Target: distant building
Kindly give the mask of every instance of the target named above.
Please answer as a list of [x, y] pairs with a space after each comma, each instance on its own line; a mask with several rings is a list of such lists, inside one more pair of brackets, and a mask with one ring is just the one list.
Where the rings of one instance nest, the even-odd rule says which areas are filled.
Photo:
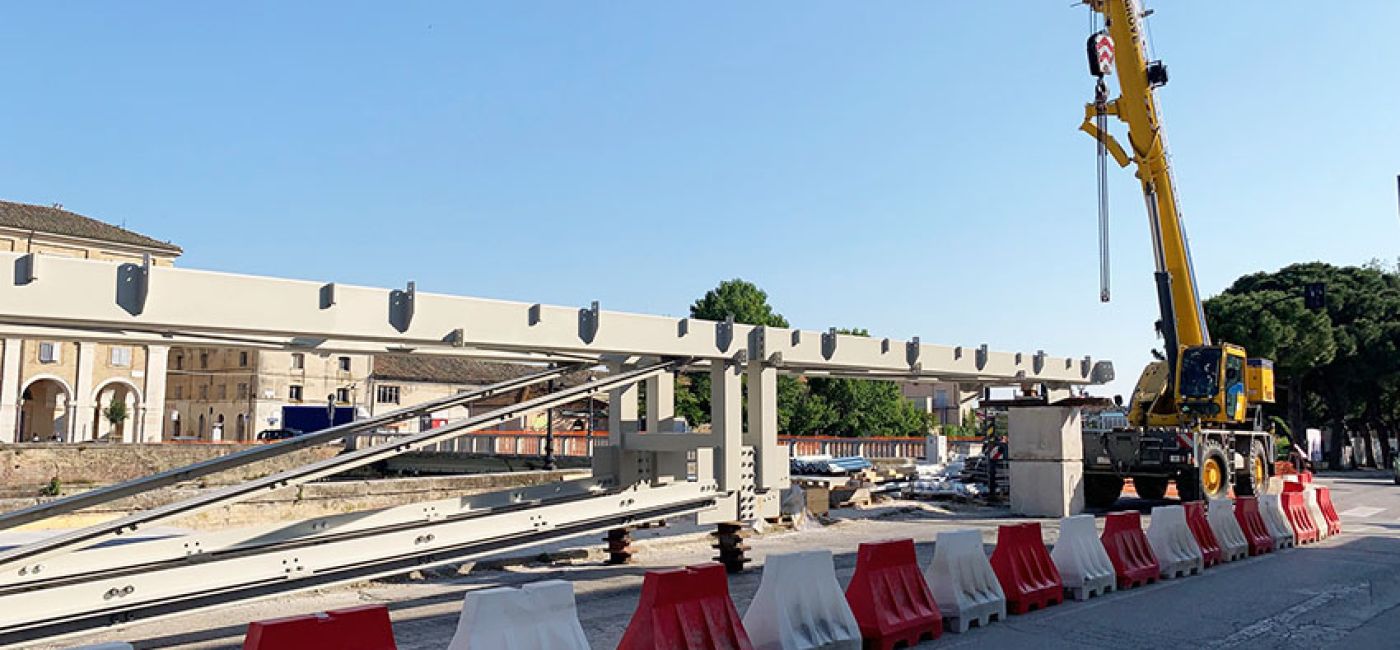
[[965, 415], [972, 410], [973, 403], [979, 395], [979, 391], [963, 389], [957, 382], [943, 382], [906, 382], [901, 384], [902, 394], [913, 403], [920, 412], [932, 414], [937, 425], [960, 425]]
[[167, 400], [169, 406], [165, 426], [167, 438], [212, 441], [253, 441], [261, 430], [287, 427], [288, 408], [308, 407], [322, 410], [333, 400], [337, 407], [349, 408], [360, 414], [368, 413], [367, 383], [371, 359], [368, 355], [320, 354], [313, 351], [298, 352], [196, 347], [173, 347], [170, 354]]
[[[375, 415], [432, 401], [541, 371], [544, 367], [525, 364], [489, 362], [462, 357], [444, 356], [376, 355], [369, 381], [370, 414]], [[436, 411], [417, 421], [404, 422], [388, 428], [402, 432], [416, 432], [462, 420], [470, 416], [528, 400], [546, 394], [547, 384], [537, 384], [480, 400], [469, 405]], [[592, 399], [581, 398], [553, 410], [555, 430], [606, 430], [608, 401], [606, 395], [596, 395]], [[546, 429], [548, 421], [544, 413], [503, 422], [492, 429], [537, 431]], [[590, 374], [579, 372], [556, 380], [555, 388], [574, 386], [589, 380]]]
[[[162, 440], [168, 346], [128, 345], [36, 339], [6, 338], [0, 345], [0, 442], [109, 440], [116, 442], [146, 442]], [[72, 257], [121, 263], [140, 263], [147, 254], [155, 265], [172, 265], [182, 251], [178, 246], [53, 206], [49, 207], [0, 201], [0, 251]]]

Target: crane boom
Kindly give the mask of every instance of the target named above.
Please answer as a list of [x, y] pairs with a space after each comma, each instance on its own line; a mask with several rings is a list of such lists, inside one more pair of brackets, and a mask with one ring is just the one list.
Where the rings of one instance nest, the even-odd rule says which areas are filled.
[[[1162, 314], [1162, 328], [1169, 359], [1173, 359], [1180, 348], [1209, 345], [1210, 341], [1179, 209], [1161, 116], [1153, 90], [1166, 81], [1165, 67], [1148, 59], [1138, 0], [1088, 0], [1087, 4], [1105, 17], [1107, 32], [1116, 48], [1113, 54], [1113, 64], [1118, 77], [1120, 97], [1107, 103], [1106, 111], [1128, 124], [1131, 158], [1115, 143], [1109, 145], [1119, 165], [1135, 164], [1143, 190], [1152, 235], [1157, 286]], [[1097, 137], [1111, 140], [1111, 136], [1100, 132], [1088, 117], [1098, 110], [1091, 103], [1084, 129]]]

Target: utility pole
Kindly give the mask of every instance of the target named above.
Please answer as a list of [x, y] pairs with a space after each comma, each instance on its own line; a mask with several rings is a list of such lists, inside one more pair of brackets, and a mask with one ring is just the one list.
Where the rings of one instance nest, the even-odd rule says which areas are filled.
[[[551, 406], [546, 412], [547, 422], [546, 426], [545, 447], [545, 470], [556, 470], [557, 466], [554, 453], [554, 410]], [[554, 391], [554, 380], [550, 379], [547, 384], [547, 391], [552, 394]]]

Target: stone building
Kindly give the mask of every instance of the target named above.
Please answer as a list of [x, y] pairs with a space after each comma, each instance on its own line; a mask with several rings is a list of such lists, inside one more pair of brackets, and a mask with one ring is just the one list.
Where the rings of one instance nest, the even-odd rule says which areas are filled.
[[[0, 342], [0, 442], [109, 440], [116, 442], [146, 442], [162, 440], [168, 346], [126, 345], [37, 339], [7, 338]], [[146, 255], [157, 265], [171, 265], [182, 252], [178, 246], [53, 206], [42, 206], [0, 201], [0, 251], [74, 257], [118, 263], [141, 263]]]
[[313, 351], [297, 352], [222, 348], [174, 347], [170, 354], [167, 399], [169, 406], [165, 427], [168, 437], [175, 439], [253, 441], [259, 431], [287, 427], [287, 408], [306, 407], [324, 410], [332, 399], [338, 408], [351, 408], [358, 416], [368, 412], [367, 389], [371, 357], [364, 355], [320, 354]]
[[[367, 391], [370, 415], [376, 415], [428, 402], [541, 371], [542, 367], [523, 364], [480, 361], [463, 357], [439, 356], [376, 355], [374, 359]], [[418, 421], [400, 423], [390, 428], [400, 432], [416, 432], [465, 419], [470, 415], [525, 401], [543, 395], [548, 387], [543, 383], [476, 401], [470, 405], [450, 408], [432, 413]], [[558, 431], [606, 429], [608, 401], [605, 394], [590, 399], [581, 398], [554, 410], [554, 427]], [[548, 427], [544, 413], [529, 417], [513, 419], [491, 428], [499, 430], [541, 431]], [[589, 380], [589, 373], [579, 372], [556, 380], [557, 389]]]

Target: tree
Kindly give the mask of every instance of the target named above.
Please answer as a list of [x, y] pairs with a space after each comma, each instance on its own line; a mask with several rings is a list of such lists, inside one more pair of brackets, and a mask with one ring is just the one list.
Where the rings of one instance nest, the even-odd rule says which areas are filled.
[[[918, 412], [910, 401], [902, 396], [897, 384], [888, 381], [780, 376], [778, 380], [778, 419], [780, 432], [791, 435], [895, 436], [902, 435], [921, 435], [927, 431], [931, 418]], [[738, 278], [721, 283], [691, 305], [690, 314], [693, 318], [722, 321], [732, 316], [736, 323], [786, 328], [788, 321], [769, 304], [767, 294], [752, 283]], [[708, 422], [710, 413], [710, 382], [708, 374], [697, 373], [676, 378], [676, 412], [695, 425]], [[869, 336], [864, 329], [839, 330], [843, 334]]]
[[[1226, 292], [1207, 301], [1206, 308], [1215, 338], [1243, 344], [1253, 356], [1274, 357], [1289, 409], [1288, 419], [1294, 431], [1302, 431], [1306, 422], [1326, 423], [1332, 432], [1329, 461], [1339, 465], [1343, 446], [1349, 442], [1349, 427], [1377, 437], [1384, 462], [1389, 462], [1393, 454], [1388, 441], [1395, 429], [1400, 373], [1400, 271], [1377, 262], [1361, 267], [1339, 267], [1319, 262], [1290, 265], [1274, 273], [1256, 273], [1239, 278]], [[1301, 307], [1302, 288], [1315, 282], [1326, 286], [1326, 304], [1320, 312], [1309, 312]]]
[[[768, 302], [767, 294], [751, 282], [736, 278], [722, 282], [691, 305], [689, 315], [693, 318], [725, 322], [731, 315], [736, 323], [787, 328], [789, 323], [782, 315], [776, 312]], [[676, 378], [676, 413], [696, 425], [710, 422], [710, 379], [707, 373], [696, 373]], [[779, 392], [793, 397], [800, 388], [795, 388], [796, 380], [791, 377], [779, 377]], [[780, 413], [780, 430], [783, 417]]]

